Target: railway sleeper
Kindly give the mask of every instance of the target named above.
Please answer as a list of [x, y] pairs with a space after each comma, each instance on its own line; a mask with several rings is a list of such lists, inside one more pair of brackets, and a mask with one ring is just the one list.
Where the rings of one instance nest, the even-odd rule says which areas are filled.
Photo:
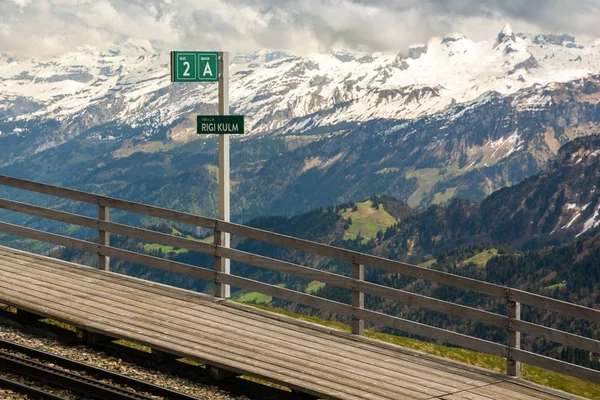
[[177, 360], [179, 357], [169, 353], [158, 350], [153, 348], [151, 351], [151, 367], [157, 369], [160, 367], [170, 363]]
[[43, 317], [35, 314], [21, 309], [17, 309], [16, 319], [20, 322], [26, 324], [38, 322], [39, 320], [45, 318]]
[[240, 376], [240, 374], [236, 372], [228, 370], [218, 367], [206, 364], [206, 368], [209, 372], [209, 376], [213, 379], [218, 381], [236, 377]]
[[112, 341], [116, 340], [115, 338], [108, 336], [95, 332], [79, 328], [77, 328], [76, 332], [76, 336], [79, 340], [85, 344], [90, 345], [95, 345], [112, 342]]

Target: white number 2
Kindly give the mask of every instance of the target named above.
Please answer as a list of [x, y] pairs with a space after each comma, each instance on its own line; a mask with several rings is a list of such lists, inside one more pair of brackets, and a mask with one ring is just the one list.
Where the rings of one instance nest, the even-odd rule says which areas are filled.
[[186, 61], [183, 63], [185, 67], [185, 72], [184, 70], [183, 76], [188, 77], [190, 76], [189, 70], [190, 68], [190, 63], [187, 61]]

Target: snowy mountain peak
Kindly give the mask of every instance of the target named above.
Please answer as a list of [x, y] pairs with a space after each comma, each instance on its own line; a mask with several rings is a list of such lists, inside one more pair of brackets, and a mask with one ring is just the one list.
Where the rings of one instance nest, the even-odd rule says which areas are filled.
[[503, 34], [506, 36], [511, 36], [513, 35], [513, 31], [511, 25], [508, 23], [506, 23], [503, 28], [501, 32]]
[[456, 42], [461, 40], [466, 39], [466, 36], [460, 33], [453, 33], [453, 34], [445, 36], [442, 40], [441, 43], [444, 44], [448, 44]]
[[131, 39], [131, 38], [121, 45], [113, 46], [109, 49], [109, 53], [113, 55], [128, 55], [132, 56], [146, 54], [157, 54], [152, 45], [149, 41], [138, 39]]
[[[231, 56], [230, 92], [233, 112], [246, 115], [248, 131], [255, 133], [303, 131], [345, 123], [382, 119], [413, 119], [445, 110], [457, 104], [470, 102], [490, 92], [507, 95], [532, 87], [572, 81], [600, 71], [600, 46], [572, 46], [571, 37], [538, 37], [514, 34], [508, 25], [497, 38], [476, 42], [458, 34], [433, 38], [424, 45], [413, 45], [404, 52], [370, 53], [363, 50], [333, 50], [327, 53], [303, 55], [264, 50]], [[8, 56], [0, 56], [0, 117], [28, 120], [40, 118], [54, 119], [66, 124], [77, 122], [88, 127], [109, 122], [134, 126], [149, 124], [154, 128], [183, 125], [174, 132], [181, 137], [193, 134], [192, 126], [182, 121], [195, 112], [213, 112], [217, 98], [217, 86], [209, 84], [172, 84], [169, 78], [169, 55], [156, 53], [149, 42], [129, 41], [103, 54], [87, 47], [44, 62], [31, 59], [19, 59], [16, 63]], [[566, 43], [559, 47], [550, 43]], [[549, 101], [541, 95], [540, 102]], [[85, 114], [94, 118], [81, 118]]]
[[277, 60], [289, 57], [290, 56], [288, 53], [280, 51], [272, 51], [264, 49], [248, 53], [232, 55], [234, 57], [230, 60], [232, 64], [238, 64], [261, 63], [266, 63]]
[[9, 54], [0, 53], [0, 65], [5, 64], [16, 62], [17, 60], [16, 58], [8, 55]]
[[515, 41], [516, 37], [514, 33], [510, 24], [506, 23], [501, 31], [498, 35], [497, 40], [497, 44], [500, 44], [508, 40]]

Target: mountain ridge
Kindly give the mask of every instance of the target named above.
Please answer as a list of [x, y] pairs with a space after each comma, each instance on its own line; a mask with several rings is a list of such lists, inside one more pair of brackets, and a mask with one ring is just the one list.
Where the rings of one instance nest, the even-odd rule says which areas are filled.
[[[232, 57], [232, 111], [246, 114], [251, 134], [232, 139], [232, 210], [237, 221], [270, 214], [291, 215], [329, 204], [360, 200], [382, 192], [408, 202], [411, 207], [425, 207], [457, 198], [479, 201], [497, 189], [517, 183], [545, 169], [560, 147], [577, 137], [600, 133], [600, 76], [592, 72], [600, 63], [600, 42], [579, 45], [572, 36], [505, 34], [502, 38], [476, 43], [459, 34], [431, 40], [400, 53], [377, 53], [341, 51], [303, 56], [263, 51]], [[214, 215], [216, 208], [213, 191], [216, 165], [216, 136], [196, 136], [193, 115], [214, 113], [214, 86], [169, 83], [168, 60], [140, 42], [101, 54], [88, 47], [50, 61], [12, 60], [4, 56], [0, 70], [0, 167], [1, 173], [142, 201], [150, 200], [161, 206]], [[181, 191], [184, 175], [195, 174], [194, 185], [187, 188], [195, 204], [184, 204], [166, 193]], [[37, 93], [36, 98], [24, 96], [29, 90]], [[120, 177], [116, 183], [104, 177]]]

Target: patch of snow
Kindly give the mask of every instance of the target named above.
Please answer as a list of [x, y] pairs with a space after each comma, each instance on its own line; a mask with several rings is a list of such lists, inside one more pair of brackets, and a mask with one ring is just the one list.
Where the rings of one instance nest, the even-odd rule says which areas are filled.
[[600, 225], [600, 218], [598, 218], [600, 215], [600, 204], [595, 211], [592, 217], [585, 222], [584, 225], [583, 229], [577, 236], [577, 237], [581, 235], [591, 229], [595, 228]]
[[571, 203], [567, 203], [566, 205], [566, 209], [569, 210], [575, 209], [577, 206], [577, 204]]
[[575, 221], [577, 219], [580, 217], [581, 213], [577, 213], [569, 223], [561, 228], [562, 229], [569, 229]]
[[[553, 99], [544, 92], [555, 82], [568, 82], [600, 72], [600, 46], [569, 47], [536, 45], [531, 38], [516, 37], [509, 25], [501, 33], [506, 40], [495, 48], [497, 38], [476, 42], [458, 34], [447, 38], [434, 38], [425, 44], [412, 47], [414, 58], [392, 52], [334, 51], [324, 54], [299, 55], [262, 51], [232, 56], [230, 91], [232, 107], [236, 113], [246, 115], [250, 133], [262, 134], [283, 128], [300, 132], [322, 126], [331, 126], [344, 122], [360, 122], [376, 118], [409, 120], [447, 110], [448, 123], [501, 96], [514, 94], [526, 88], [532, 90], [515, 98], [519, 109], [531, 109], [544, 106]], [[214, 107], [217, 101], [217, 85], [171, 83], [169, 73], [169, 54], [157, 54], [148, 42], [130, 41], [124, 45], [111, 49], [105, 53], [86, 47], [45, 62], [23, 58], [9, 63], [0, 63], [0, 108], [10, 109], [15, 98], [27, 98], [40, 105], [42, 109], [16, 117], [22, 120], [48, 116], [63, 121], [82, 114], [89, 106], [110, 110], [103, 120], [131, 124], [151, 120], [160, 126], [168, 125], [200, 108]], [[519, 138], [516, 134], [496, 145], [505, 148], [504, 157], [520, 150]], [[538, 62], [538, 67], [526, 69], [516, 67], [533, 56]], [[581, 55], [590, 64], [574, 63], [569, 61]], [[461, 108], [448, 108], [459, 103]]]

